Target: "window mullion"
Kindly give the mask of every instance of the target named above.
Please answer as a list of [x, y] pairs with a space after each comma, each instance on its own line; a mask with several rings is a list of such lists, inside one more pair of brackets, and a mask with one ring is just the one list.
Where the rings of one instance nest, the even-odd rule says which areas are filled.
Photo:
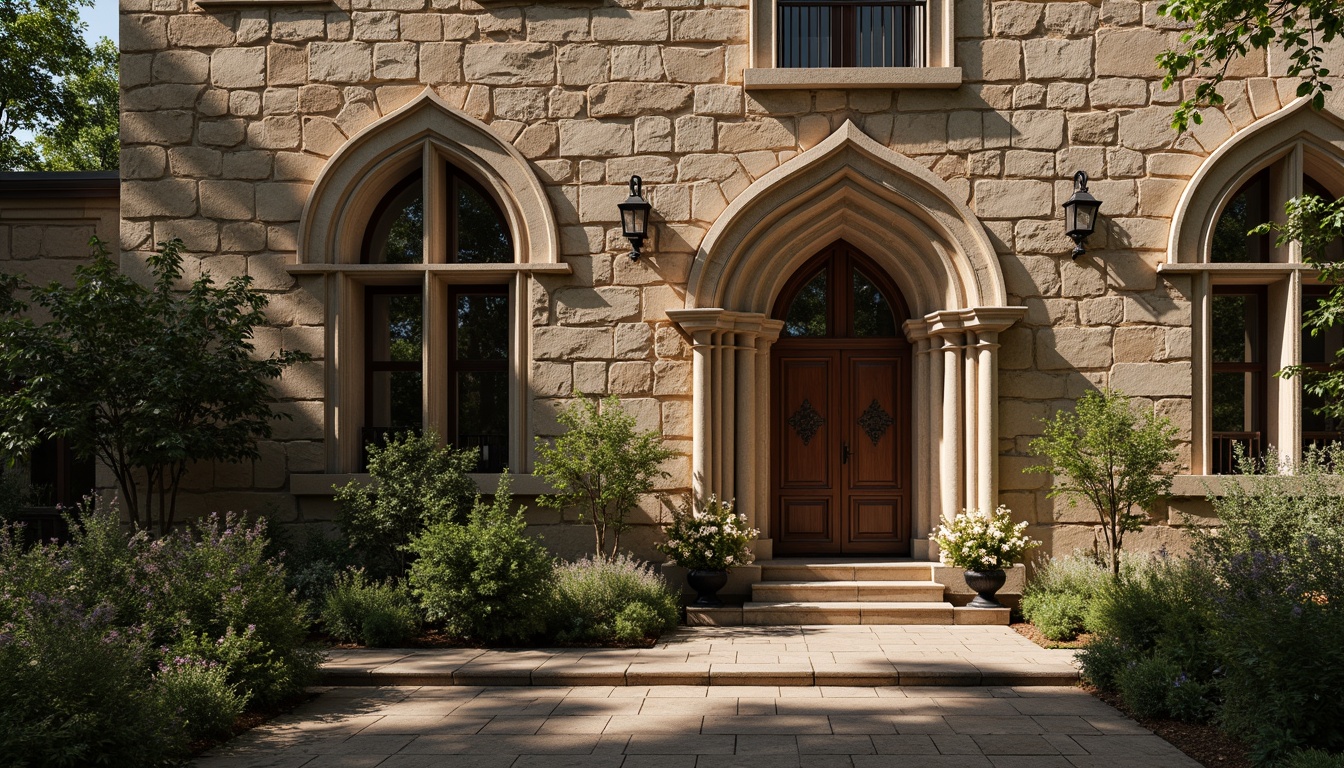
[[447, 207], [446, 194], [446, 171], [444, 162], [438, 156], [432, 145], [426, 143], [424, 151], [423, 168], [425, 210], [424, 214], [425, 230], [424, 238], [425, 250], [425, 263], [438, 264], [447, 262], [448, 244], [447, 239], [449, 222], [444, 220]]
[[422, 357], [424, 364], [424, 408], [426, 428], [435, 430], [442, 440], [449, 440], [450, 415], [449, 411], [451, 396], [449, 377], [452, 312], [450, 287], [445, 281], [427, 273], [424, 278], [425, 304], [425, 347]]

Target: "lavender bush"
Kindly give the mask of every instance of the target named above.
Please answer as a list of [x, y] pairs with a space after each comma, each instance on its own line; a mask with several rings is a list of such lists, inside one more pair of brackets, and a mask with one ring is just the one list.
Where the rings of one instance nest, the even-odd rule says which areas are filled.
[[679, 602], [662, 577], [648, 564], [624, 554], [620, 554], [611, 559], [586, 558], [572, 563], [562, 563], [555, 570], [555, 595], [552, 601], [548, 629], [555, 638], [563, 642], [637, 642], [649, 637], [655, 637], [677, 625], [679, 614]]
[[300, 690], [315, 673], [318, 655], [304, 646], [307, 628], [302, 608], [285, 587], [283, 567], [265, 556], [265, 523], [250, 524], [235, 516], [211, 517], [194, 528], [157, 539], [121, 529], [117, 511], [105, 508], [72, 520], [72, 541], [24, 546], [17, 527], [0, 527], [0, 753], [15, 765], [159, 765], [183, 752], [190, 740], [224, 731], [243, 706], [269, 704]]

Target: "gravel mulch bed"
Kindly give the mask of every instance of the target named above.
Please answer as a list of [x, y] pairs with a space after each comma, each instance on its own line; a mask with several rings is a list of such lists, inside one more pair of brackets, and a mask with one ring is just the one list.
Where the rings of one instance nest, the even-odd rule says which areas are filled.
[[[1237, 739], [1209, 724], [1197, 724], [1180, 721], [1139, 717], [1125, 707], [1117, 694], [1083, 686], [1086, 690], [1150, 730], [1207, 768], [1252, 768], [1248, 747]], [[1010, 625], [1014, 630], [1042, 647], [1050, 649], [1075, 649], [1084, 647], [1091, 639], [1092, 635], [1084, 634], [1072, 641], [1053, 641], [1045, 637], [1035, 625], [1025, 621], [1016, 620]]]
[[1050, 649], [1076, 649], [1084, 647], [1091, 639], [1091, 635], [1086, 633], [1080, 634], [1074, 641], [1054, 641], [1046, 638], [1034, 624], [1024, 621], [1015, 621], [1009, 626], [1017, 632], [1043, 648]]
[[1251, 768], [1249, 749], [1245, 744], [1210, 724], [1196, 724], [1180, 721], [1145, 718], [1139, 717], [1125, 707], [1116, 694], [1085, 686], [1090, 693], [1119, 710], [1176, 747], [1181, 751], [1207, 768]]

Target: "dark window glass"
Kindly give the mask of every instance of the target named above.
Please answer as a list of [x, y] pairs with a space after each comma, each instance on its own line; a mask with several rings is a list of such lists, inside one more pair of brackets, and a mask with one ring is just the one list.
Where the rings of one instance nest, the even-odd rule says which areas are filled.
[[477, 447], [481, 450], [477, 471], [500, 472], [508, 462], [508, 376], [506, 371], [473, 371], [458, 371], [457, 378], [457, 418], [458, 426], [457, 445], [464, 447]]
[[1262, 286], [1246, 287], [1216, 287], [1212, 302], [1212, 361], [1211, 370], [1212, 469], [1217, 474], [1235, 473], [1237, 445], [1246, 457], [1259, 458], [1266, 447], [1264, 431], [1267, 376], [1264, 348], [1267, 324], [1266, 293]]
[[366, 307], [366, 409], [364, 443], [383, 444], [389, 435], [407, 431], [420, 431], [423, 420], [423, 378], [421, 360], [423, 345], [423, 301], [419, 288], [385, 288], [367, 288]]
[[1259, 318], [1264, 312], [1259, 294], [1220, 294], [1213, 297], [1213, 361], [1221, 363], [1245, 363], [1260, 362], [1262, 358]]
[[[1301, 334], [1302, 364], [1323, 373], [1344, 365], [1338, 355], [1344, 347], [1344, 326], [1336, 325], [1314, 334], [1304, 327]], [[1302, 395], [1302, 425], [1304, 448], [1344, 440], [1344, 422], [1316, 412], [1326, 404], [1321, 396], [1304, 391]], [[1305, 287], [1302, 302], [1304, 316], [1318, 308], [1327, 295], [1329, 288], [1322, 286]]]
[[453, 351], [448, 373], [454, 389], [455, 405], [449, 440], [459, 447], [476, 447], [480, 449], [477, 472], [500, 472], [508, 462], [509, 390], [508, 366], [509, 354], [509, 302], [503, 286], [455, 287], [451, 293], [454, 318], [450, 343]]
[[896, 325], [891, 307], [886, 298], [872, 281], [856, 269], [853, 274], [853, 311], [854, 335], [858, 337], [892, 337], [896, 335]]
[[807, 282], [792, 301], [785, 319], [783, 335], [790, 337], [825, 337], [828, 333], [827, 323], [828, 307], [828, 278], [827, 271], [823, 269]]
[[1265, 170], [1257, 174], [1234, 195], [1218, 218], [1213, 235], [1211, 249], [1211, 261], [1232, 263], [1263, 262], [1269, 261], [1270, 235], [1248, 235], [1252, 228], [1270, 220], [1269, 172]]
[[[1303, 177], [1303, 188], [1304, 194], [1316, 196], [1327, 202], [1333, 202], [1337, 199], [1325, 186], [1310, 177]], [[1331, 261], [1336, 262], [1344, 260], [1344, 239], [1336, 239], [1326, 246], [1323, 253], [1316, 255], [1317, 261]]]
[[365, 263], [388, 264], [403, 264], [424, 263], [424, 225], [421, 174], [415, 173], [396, 186], [378, 206], [372, 223], [366, 232], [363, 259]]
[[456, 355], [459, 360], [485, 361], [506, 360], [508, 355], [508, 298], [501, 294], [475, 294], [461, 293], [457, 299], [457, 326]]
[[470, 182], [460, 176], [453, 174], [452, 183], [456, 191], [456, 232], [457, 238], [456, 261], [460, 263], [507, 263], [513, 261], [513, 250], [508, 228], [496, 205]]

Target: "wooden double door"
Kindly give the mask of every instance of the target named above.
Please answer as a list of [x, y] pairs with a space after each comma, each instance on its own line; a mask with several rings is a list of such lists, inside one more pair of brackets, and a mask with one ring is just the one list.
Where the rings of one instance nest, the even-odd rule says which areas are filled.
[[772, 351], [773, 410], [772, 497], [775, 551], [782, 555], [867, 554], [902, 555], [910, 554], [910, 348], [898, 326], [908, 316], [897, 288], [860, 253], [842, 241], [829, 248], [803, 268], [782, 294], [775, 315], [786, 322], [784, 332]]

